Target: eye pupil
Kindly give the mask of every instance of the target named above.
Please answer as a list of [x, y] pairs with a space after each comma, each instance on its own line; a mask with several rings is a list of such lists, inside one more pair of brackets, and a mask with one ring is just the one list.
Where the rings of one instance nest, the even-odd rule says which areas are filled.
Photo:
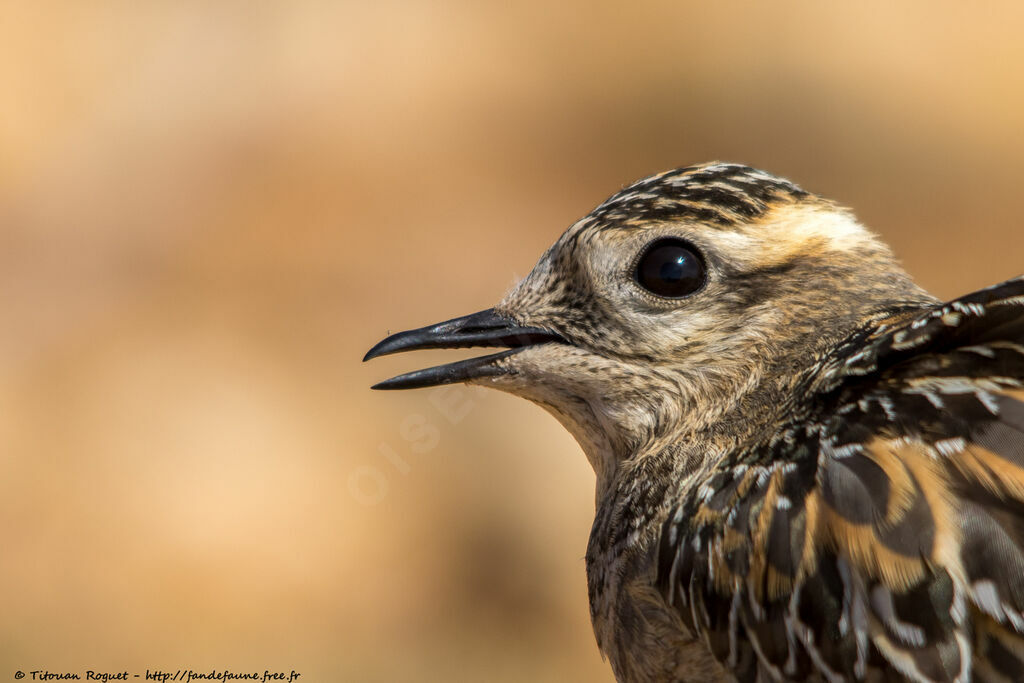
[[662, 265], [659, 274], [661, 279], [669, 281], [676, 281], [686, 278], [689, 261], [686, 256], [679, 256], [673, 260], [669, 260]]
[[637, 265], [636, 278], [638, 283], [646, 289], [656, 295], [669, 298], [680, 298], [693, 293], [702, 287], [706, 279], [706, 268], [696, 252], [686, 243], [677, 239], [669, 238], [656, 241], [647, 248]]

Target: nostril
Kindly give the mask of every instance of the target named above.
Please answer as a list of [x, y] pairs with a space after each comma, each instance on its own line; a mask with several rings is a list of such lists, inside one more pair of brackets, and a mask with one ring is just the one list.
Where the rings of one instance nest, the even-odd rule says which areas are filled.
[[515, 348], [545, 343], [568, 343], [565, 339], [556, 333], [544, 331], [532, 331], [503, 337], [501, 341], [511, 348]]

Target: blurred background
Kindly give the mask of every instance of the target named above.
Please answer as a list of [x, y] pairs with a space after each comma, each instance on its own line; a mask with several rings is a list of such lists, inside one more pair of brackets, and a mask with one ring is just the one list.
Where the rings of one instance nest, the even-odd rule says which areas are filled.
[[1024, 171], [1024, 7], [1017, 3], [903, 2], [826, 3], [586, 2], [7, 2], [0, 27], [0, 550], [0, 681], [16, 670], [295, 669], [308, 681], [611, 681], [590, 634], [583, 560], [593, 509], [593, 474], [572, 439], [541, 409], [507, 396], [461, 388], [380, 394], [367, 388], [380, 379], [459, 355], [430, 352], [360, 364], [361, 354], [387, 333], [490, 307], [568, 225], [625, 183], [659, 170], [712, 159], [740, 161], [770, 170], [849, 205], [893, 246], [912, 274], [939, 296], [952, 297], [1024, 272], [1020, 202]]

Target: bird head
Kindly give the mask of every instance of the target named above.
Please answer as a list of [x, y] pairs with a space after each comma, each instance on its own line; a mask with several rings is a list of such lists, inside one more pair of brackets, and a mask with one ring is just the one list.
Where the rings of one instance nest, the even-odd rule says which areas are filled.
[[742, 165], [714, 163], [661, 173], [627, 186], [569, 228], [542, 256], [533, 270], [492, 309], [388, 337], [370, 350], [365, 359], [405, 350], [478, 346], [506, 346], [503, 352], [402, 375], [374, 386], [379, 389], [411, 388], [458, 382], [487, 385], [535, 401], [557, 416], [582, 446], [601, 480], [610, 478], [621, 461], [655, 448], [660, 441], [683, 437], [731, 419], [751, 418], [743, 411], [772, 409], [774, 399], [791, 394], [794, 381], [807, 376], [835, 345], [862, 326], [873, 315], [932, 299], [910, 281], [887, 247], [856, 221], [850, 212], [781, 178]]

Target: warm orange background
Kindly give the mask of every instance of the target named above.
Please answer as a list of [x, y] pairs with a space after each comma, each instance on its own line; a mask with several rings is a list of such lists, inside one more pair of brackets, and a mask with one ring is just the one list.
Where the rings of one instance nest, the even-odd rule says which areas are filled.
[[386, 333], [489, 307], [566, 226], [624, 183], [658, 170], [716, 158], [758, 165], [846, 203], [890, 242], [921, 282], [941, 296], [955, 295], [1024, 272], [1021, 203], [1024, 180], [1024, 10], [1019, 3], [905, 2], [827, 3], [539, 2], [8, 2], [0, 22], [0, 553], [0, 682], [16, 670], [297, 669], [306, 681], [610, 681], [590, 634], [582, 560], [593, 507], [593, 476], [573, 441], [540, 409], [497, 393], [371, 393], [373, 381], [460, 354], [424, 353], [360, 364], [361, 354]]

